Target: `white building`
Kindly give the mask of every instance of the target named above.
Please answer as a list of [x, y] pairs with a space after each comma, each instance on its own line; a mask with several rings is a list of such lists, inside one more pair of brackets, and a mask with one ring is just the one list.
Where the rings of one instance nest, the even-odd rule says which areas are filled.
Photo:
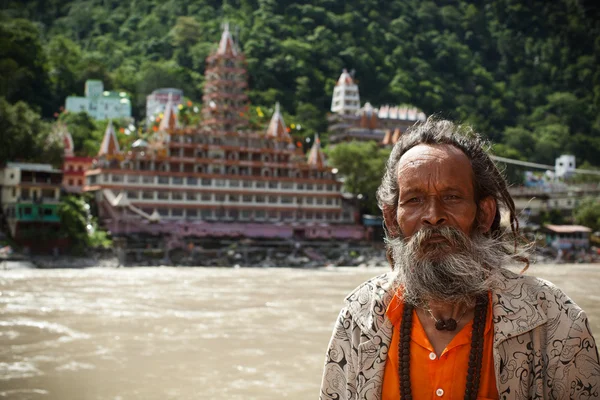
[[70, 112], [87, 112], [93, 119], [100, 120], [126, 118], [131, 118], [131, 102], [128, 94], [124, 92], [104, 91], [103, 82], [98, 80], [87, 80], [85, 84], [85, 97], [72, 96], [68, 96], [66, 100], [65, 109]]
[[571, 155], [561, 155], [560, 157], [556, 158], [555, 163], [555, 173], [557, 178], [569, 178], [572, 174], [576, 167], [575, 156]]
[[164, 112], [170, 96], [172, 102], [174, 106], [174, 111], [178, 114], [178, 106], [183, 103], [183, 90], [172, 88], [162, 88], [153, 91], [150, 95], [147, 96], [146, 109], [147, 123], [150, 124], [157, 114]]
[[345, 115], [354, 114], [360, 109], [360, 103], [359, 90], [357, 86], [349, 73], [344, 69], [334, 89], [331, 108], [332, 112]]

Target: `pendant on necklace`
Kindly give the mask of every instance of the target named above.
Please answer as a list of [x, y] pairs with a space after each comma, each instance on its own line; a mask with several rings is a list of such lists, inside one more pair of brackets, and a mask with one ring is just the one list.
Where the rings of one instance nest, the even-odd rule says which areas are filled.
[[449, 319], [445, 321], [441, 319], [436, 320], [435, 325], [436, 329], [439, 331], [447, 330], [448, 331], [452, 331], [456, 330], [457, 326], [457, 322], [454, 318], [449, 318]]

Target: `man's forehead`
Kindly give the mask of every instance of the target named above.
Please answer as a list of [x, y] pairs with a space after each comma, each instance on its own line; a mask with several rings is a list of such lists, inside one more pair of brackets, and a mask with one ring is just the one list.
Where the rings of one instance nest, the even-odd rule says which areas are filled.
[[423, 173], [439, 175], [441, 173], [446, 179], [455, 180], [463, 180], [468, 179], [471, 184], [472, 174], [472, 167], [469, 159], [461, 150], [451, 145], [446, 144], [436, 145], [430, 145], [423, 144], [414, 147], [408, 150], [400, 159], [398, 165], [398, 173], [397, 180], [402, 181], [423, 179]]
[[433, 164], [443, 163], [454, 164], [458, 167], [471, 166], [469, 159], [460, 149], [448, 144], [433, 145], [421, 144], [410, 149], [405, 153], [402, 156], [399, 161], [399, 169], [410, 167], [414, 167], [425, 166]]

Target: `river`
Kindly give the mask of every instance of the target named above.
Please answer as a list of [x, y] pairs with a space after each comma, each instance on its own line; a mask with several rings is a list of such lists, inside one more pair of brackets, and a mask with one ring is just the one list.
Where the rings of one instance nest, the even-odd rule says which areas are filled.
[[[109, 268], [36, 270], [30, 269], [0, 271], [0, 398], [21, 399], [234, 399], [317, 399], [324, 355], [334, 322], [346, 294], [364, 280], [386, 269], [361, 268], [289, 269], [285, 268], [255, 269], [142, 267], [114, 269]], [[600, 339], [600, 265], [533, 266], [529, 272], [554, 282], [587, 311], [596, 339]]]

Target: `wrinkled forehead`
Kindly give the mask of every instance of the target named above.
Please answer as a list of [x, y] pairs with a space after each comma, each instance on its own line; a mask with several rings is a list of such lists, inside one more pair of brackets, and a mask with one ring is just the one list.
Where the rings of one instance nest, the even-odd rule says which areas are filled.
[[410, 149], [400, 158], [397, 169], [397, 178], [400, 189], [411, 187], [431, 184], [467, 187], [473, 188], [473, 170], [469, 158], [459, 149], [449, 144], [433, 145], [421, 144]]

